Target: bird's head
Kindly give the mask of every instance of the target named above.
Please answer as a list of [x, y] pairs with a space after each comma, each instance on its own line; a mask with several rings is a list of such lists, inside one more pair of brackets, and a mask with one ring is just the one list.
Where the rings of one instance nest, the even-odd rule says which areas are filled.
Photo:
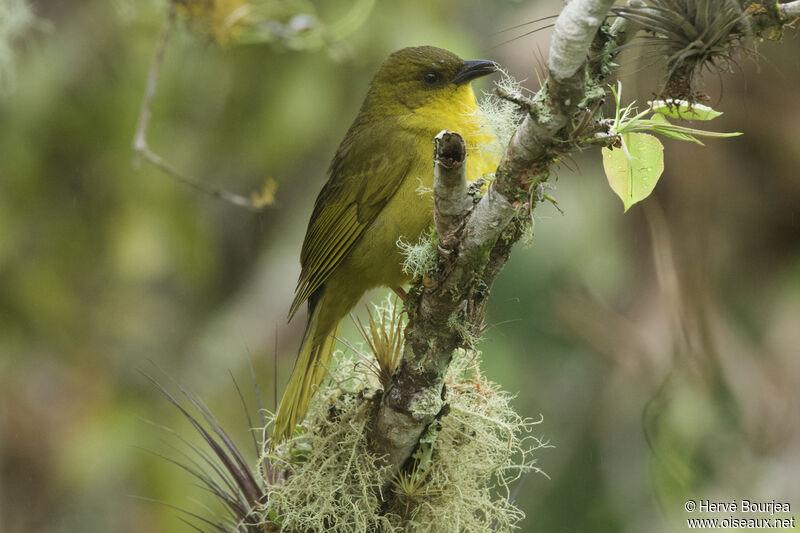
[[474, 95], [470, 86], [470, 81], [497, 71], [498, 63], [486, 60], [464, 60], [451, 52], [440, 48], [429, 46], [404, 48], [391, 54], [383, 63], [372, 81], [365, 103], [372, 110], [391, 115], [405, 113], [427, 107], [459, 105], [461, 101], [471, 100], [474, 106]]

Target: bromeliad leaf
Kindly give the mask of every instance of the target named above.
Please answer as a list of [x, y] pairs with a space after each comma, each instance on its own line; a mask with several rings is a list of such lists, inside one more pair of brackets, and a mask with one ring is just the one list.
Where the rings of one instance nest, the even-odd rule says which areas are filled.
[[689, 141], [704, 146], [702, 142], [692, 135], [684, 131], [689, 131], [680, 127], [674, 127], [663, 114], [655, 113], [650, 119], [648, 123], [650, 127], [649, 131], [663, 135], [667, 137], [682, 141]]
[[683, 100], [656, 100], [649, 103], [652, 110], [663, 115], [678, 119], [697, 120], [711, 120], [723, 114], [705, 105], [695, 103], [693, 104]]
[[623, 149], [616, 149], [602, 148], [604, 170], [610, 186], [623, 202], [625, 211], [651, 194], [664, 169], [663, 152], [663, 146], [657, 138], [651, 135], [640, 133], [631, 133], [621, 135]]

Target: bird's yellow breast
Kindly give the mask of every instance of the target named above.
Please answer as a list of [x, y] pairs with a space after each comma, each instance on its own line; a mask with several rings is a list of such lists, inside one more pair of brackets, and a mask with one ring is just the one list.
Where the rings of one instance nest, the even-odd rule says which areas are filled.
[[463, 84], [425, 105], [400, 116], [398, 120], [403, 129], [414, 133], [415, 143], [413, 162], [401, 186], [351, 252], [342, 270], [347, 270], [357, 275], [371, 287], [381, 285], [400, 286], [410, 281], [401, 268], [403, 258], [396, 244], [399, 239], [416, 244], [421, 234], [433, 224], [433, 139], [440, 131], [445, 130], [461, 133], [467, 147], [467, 179], [471, 181], [496, 170], [500, 155], [499, 145], [488, 123], [478, 110], [474, 93], [469, 84]]
[[[485, 174], [494, 172], [499, 162], [499, 146], [491, 127], [479, 111], [474, 93], [470, 84], [462, 84], [441, 92], [438, 97], [430, 101], [425, 105], [401, 116], [398, 121], [405, 129], [415, 132], [419, 158], [426, 162], [432, 169], [433, 137], [443, 129], [460, 133], [464, 139], [468, 149], [467, 166], [467, 178], [472, 181]], [[431, 170], [429, 178], [432, 186], [433, 175]]]

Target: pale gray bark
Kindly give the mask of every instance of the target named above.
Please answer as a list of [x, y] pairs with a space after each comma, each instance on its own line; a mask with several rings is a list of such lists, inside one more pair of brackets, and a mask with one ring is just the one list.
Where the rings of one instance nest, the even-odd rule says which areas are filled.
[[597, 29], [605, 18], [614, 2], [610, 0], [571, 0], [562, 11], [555, 24], [554, 34], [551, 44], [548, 66], [552, 77], [558, 79], [567, 79], [574, 75], [584, 62], [592, 40]]
[[551, 45], [550, 74], [546, 85], [529, 104], [529, 113], [516, 131], [498, 168], [495, 181], [473, 209], [464, 215], [457, 214], [463, 204], [465, 183], [462, 175], [442, 163], [451, 160], [441, 151], [454, 142], [454, 135], [440, 134], [435, 157], [435, 201], [436, 225], [443, 249], [440, 269], [410, 291], [405, 306], [410, 320], [402, 364], [384, 394], [377, 415], [374, 437], [379, 451], [386, 454], [390, 463], [397, 469], [409, 458], [425, 428], [444, 411], [443, 392], [444, 376], [455, 349], [469, 344], [462, 332], [451, 326], [454, 320], [476, 327], [482, 316], [483, 304], [488, 295], [476, 290], [477, 284], [488, 288], [507, 260], [511, 247], [520, 235], [520, 225], [513, 223], [514, 217], [531, 196], [531, 189], [544, 179], [559, 150], [557, 136], [568, 137], [566, 131], [584, 98], [586, 58], [597, 30], [611, 6], [612, 0], [574, 0], [562, 12], [556, 23]]
[[446, 250], [452, 247], [457, 238], [456, 234], [459, 229], [464, 216], [471, 206], [471, 202], [467, 194], [466, 173], [465, 175], [466, 147], [464, 140], [458, 133], [443, 131], [434, 138], [434, 220], [440, 246]]
[[794, 1], [782, 4], [778, 4], [781, 11], [786, 17], [793, 18], [800, 17], [800, 0], [794, 0]]

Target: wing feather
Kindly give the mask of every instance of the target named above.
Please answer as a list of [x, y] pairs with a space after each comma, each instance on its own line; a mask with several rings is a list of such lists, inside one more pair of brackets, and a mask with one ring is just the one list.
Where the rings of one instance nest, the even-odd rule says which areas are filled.
[[[336, 154], [328, 172], [328, 180], [317, 198], [312, 216], [309, 222], [301, 253], [302, 269], [289, 317], [294, 315], [300, 306], [318, 290], [336, 269], [400, 187], [409, 172], [415, 156], [413, 135], [403, 131], [398, 125], [382, 122], [379, 130], [359, 123], [357, 119]], [[390, 135], [393, 130], [398, 135]]]

